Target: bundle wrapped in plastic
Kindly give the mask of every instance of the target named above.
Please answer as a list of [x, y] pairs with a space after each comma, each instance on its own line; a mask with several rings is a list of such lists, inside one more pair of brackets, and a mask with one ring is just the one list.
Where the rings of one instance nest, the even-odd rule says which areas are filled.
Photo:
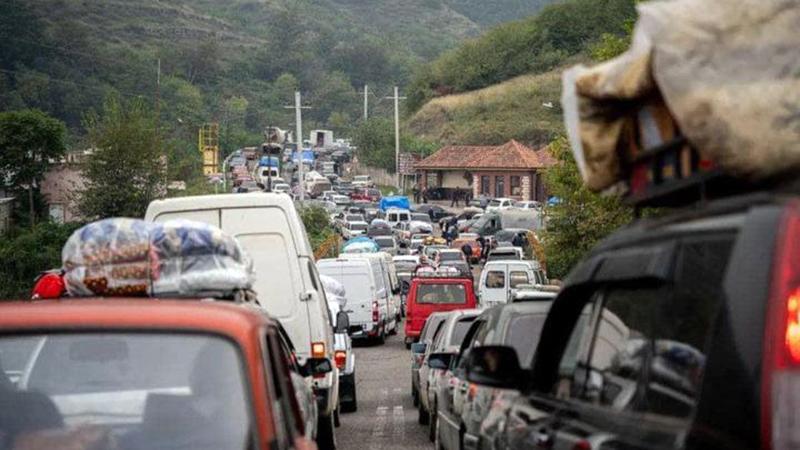
[[609, 188], [626, 175], [625, 152], [647, 140], [648, 129], [665, 128], [655, 123], [642, 123], [641, 111], [649, 105], [665, 105], [675, 122], [677, 129], [699, 153], [701, 158], [712, 162], [729, 174], [753, 180], [763, 179], [800, 169], [800, 68], [797, 50], [800, 45], [800, 4], [795, 0], [676, 0], [647, 2], [638, 5], [639, 15], [630, 49], [621, 56], [592, 68], [578, 66], [564, 72], [562, 100], [567, 129], [575, 158], [588, 188], [598, 191]]
[[237, 290], [250, 290], [253, 282], [252, 264], [236, 240], [215, 227], [203, 223], [181, 220], [162, 223], [152, 223], [134, 219], [115, 218], [91, 223], [74, 232], [65, 245], [62, 255], [67, 290], [71, 296], [208, 296], [225, 295]]
[[67, 290], [71, 296], [147, 296], [152, 279], [158, 277], [157, 267], [152, 257], [149, 237], [155, 224], [133, 219], [118, 218], [102, 220], [88, 224], [74, 232], [65, 245], [62, 251], [62, 258]]
[[345, 289], [342, 283], [332, 277], [320, 274], [320, 279], [329, 302], [332, 301], [338, 303], [340, 307], [340, 309], [345, 307], [347, 302]]
[[249, 260], [236, 240], [219, 229], [206, 224], [184, 220], [175, 220], [163, 223], [153, 228], [150, 238], [153, 251], [159, 263], [159, 276], [152, 282], [153, 292], [159, 295], [183, 295], [194, 292], [229, 292], [237, 289], [248, 288], [252, 285], [253, 271]]

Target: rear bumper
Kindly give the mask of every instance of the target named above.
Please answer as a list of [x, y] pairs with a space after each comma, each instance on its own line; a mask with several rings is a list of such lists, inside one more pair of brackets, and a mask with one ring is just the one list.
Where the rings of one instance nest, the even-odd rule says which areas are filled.
[[378, 337], [384, 325], [384, 324], [380, 322], [378, 323], [367, 324], [359, 325], [352, 325], [348, 330], [349, 335], [353, 339], [364, 339]]

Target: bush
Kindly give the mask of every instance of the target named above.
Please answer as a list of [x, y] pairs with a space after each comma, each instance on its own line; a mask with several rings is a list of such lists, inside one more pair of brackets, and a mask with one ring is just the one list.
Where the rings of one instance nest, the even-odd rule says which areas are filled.
[[25, 299], [30, 298], [34, 280], [39, 273], [46, 270], [58, 268], [62, 266], [61, 252], [64, 244], [69, 237], [82, 224], [69, 224], [63, 225], [46, 222], [38, 224], [31, 229], [20, 229], [14, 230], [0, 241], [0, 261], [4, 261], [0, 268], [0, 299]]

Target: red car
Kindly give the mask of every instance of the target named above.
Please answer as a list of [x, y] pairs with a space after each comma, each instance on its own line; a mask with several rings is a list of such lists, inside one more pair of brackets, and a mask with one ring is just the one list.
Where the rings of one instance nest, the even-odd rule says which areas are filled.
[[419, 275], [412, 279], [407, 298], [407, 319], [405, 325], [405, 342], [408, 347], [418, 340], [422, 329], [428, 317], [433, 313], [464, 309], [477, 308], [477, 301], [472, 280], [464, 276], [447, 273], [429, 271], [419, 273]]
[[382, 197], [380, 190], [372, 188], [356, 188], [350, 195], [351, 200], [363, 200], [371, 202], [376, 203], [380, 201]]
[[[281, 341], [278, 323], [258, 311], [233, 303], [113, 298], [12, 302], [0, 304], [0, 402], [0, 438], [11, 448], [40, 449], [63, 448], [114, 448], [127, 449], [178, 448], [207, 449], [279, 448], [316, 449], [316, 445], [305, 434], [301, 410], [289, 375], [293, 356]], [[314, 372], [331, 371], [330, 363], [315, 360], [301, 369]]]

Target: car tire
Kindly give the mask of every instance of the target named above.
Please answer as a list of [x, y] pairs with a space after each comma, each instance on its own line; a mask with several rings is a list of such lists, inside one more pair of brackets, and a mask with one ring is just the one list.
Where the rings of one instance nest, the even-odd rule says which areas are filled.
[[424, 426], [429, 424], [430, 416], [428, 412], [424, 410], [424, 406], [420, 403], [418, 407], [418, 422], [419, 424]]
[[337, 428], [341, 426], [340, 415], [340, 406], [337, 406], [337, 407], [333, 414], [334, 422], [334, 426]]
[[438, 431], [437, 429], [438, 425], [438, 419], [436, 411], [436, 405], [432, 403], [432, 411], [430, 414], [429, 422], [428, 437], [430, 442], [435, 442]]
[[405, 344], [406, 349], [409, 350], [411, 349], [411, 344], [412, 346], [411, 342], [408, 342], [408, 340]]
[[386, 327], [382, 328], [380, 333], [376, 339], [377, 344], [380, 345], [384, 345], [386, 340], [386, 333], [385, 328]]
[[417, 391], [416, 390], [412, 390], [412, 396], [413, 406], [418, 407], [419, 407], [420, 404], [419, 399], [419, 395]]
[[336, 447], [333, 414], [326, 416], [320, 416], [318, 420], [317, 433], [317, 443], [319, 450], [335, 450]]

